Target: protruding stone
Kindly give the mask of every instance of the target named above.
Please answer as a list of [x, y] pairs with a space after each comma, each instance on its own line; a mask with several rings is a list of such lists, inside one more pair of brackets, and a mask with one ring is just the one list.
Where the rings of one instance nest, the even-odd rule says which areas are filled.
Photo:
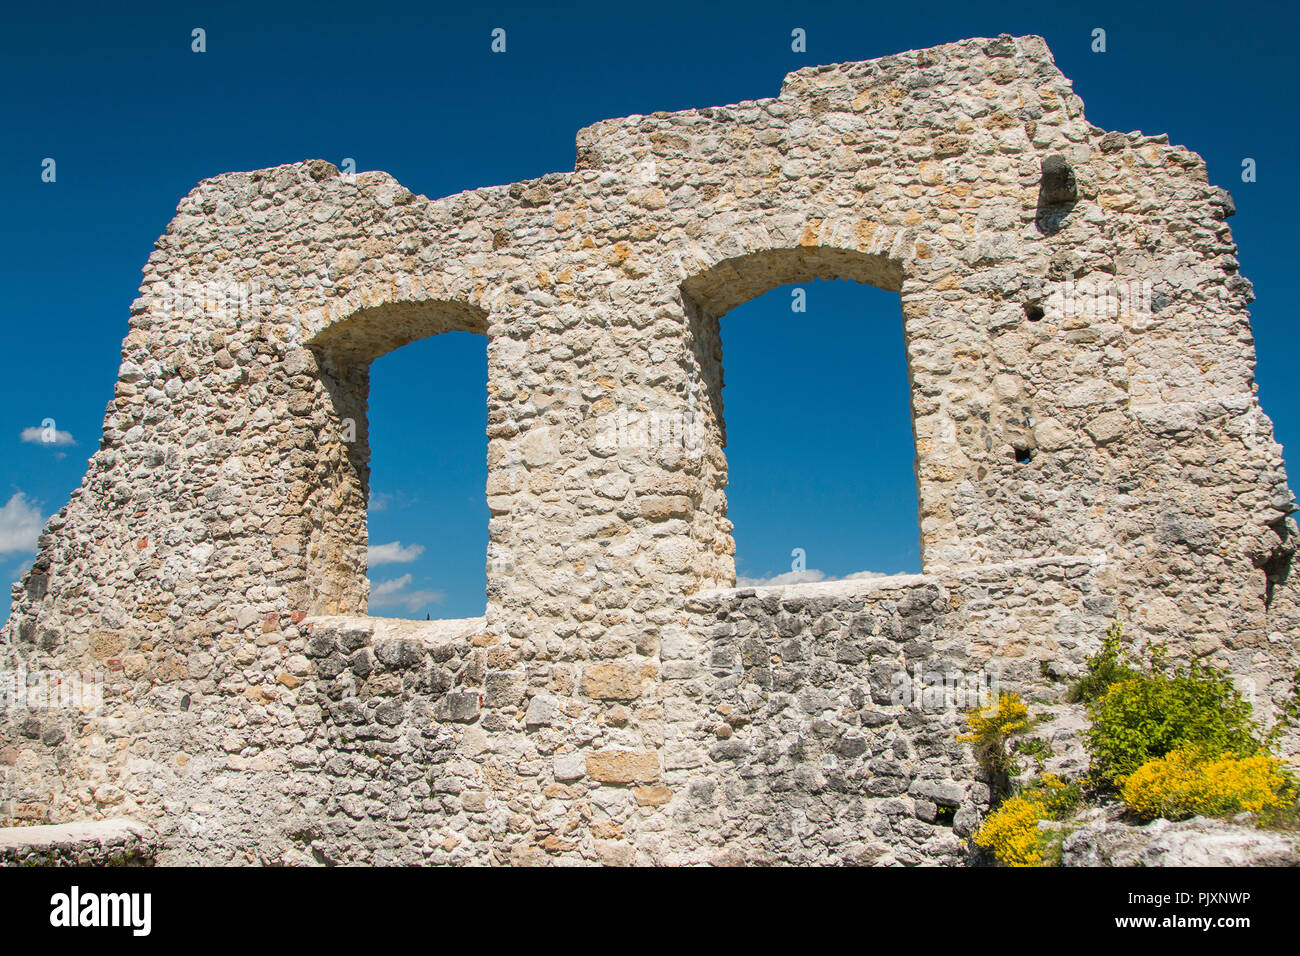
[[1046, 157], [1042, 162], [1041, 167], [1042, 174], [1040, 190], [1040, 199], [1045, 204], [1051, 205], [1072, 203], [1078, 199], [1077, 185], [1074, 171], [1065, 157], [1058, 154]]
[[591, 698], [613, 700], [632, 700], [640, 697], [644, 686], [655, 677], [655, 668], [652, 664], [628, 662], [590, 664], [583, 670], [583, 692]]
[[477, 719], [479, 711], [479, 696], [477, 692], [470, 691], [466, 692], [450, 692], [444, 695], [434, 706], [434, 716], [440, 720], [454, 722], [470, 722]]
[[661, 785], [637, 787], [634, 791], [634, 796], [638, 805], [643, 806], [662, 806], [667, 804], [672, 800], [673, 792], [669, 787]]
[[649, 783], [659, 779], [659, 764], [658, 755], [652, 752], [616, 751], [590, 752], [586, 758], [586, 773], [593, 779], [603, 783], [619, 784]]

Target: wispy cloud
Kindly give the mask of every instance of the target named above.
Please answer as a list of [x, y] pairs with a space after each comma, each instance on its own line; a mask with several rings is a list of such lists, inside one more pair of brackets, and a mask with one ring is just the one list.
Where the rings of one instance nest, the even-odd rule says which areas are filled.
[[18, 491], [0, 508], [0, 555], [34, 551], [37, 541], [45, 521], [36, 503], [29, 499], [23, 492]]
[[423, 589], [407, 590], [414, 577], [408, 573], [393, 579], [372, 584], [369, 604], [372, 609], [377, 607], [394, 608], [401, 608], [413, 614], [425, 609], [431, 604], [438, 604], [445, 600], [445, 595], [442, 591]]
[[394, 492], [387, 492], [371, 491], [368, 502], [368, 510], [372, 512], [385, 512], [393, 510], [403, 510], [419, 503], [420, 499], [401, 490]]
[[737, 576], [736, 585], [740, 587], [774, 586], [791, 584], [817, 582], [827, 579], [822, 571], [814, 569], [809, 569], [802, 571], [792, 571], [764, 577], [753, 577]]
[[423, 545], [415, 544], [403, 547], [399, 540], [385, 544], [369, 546], [367, 550], [368, 566], [374, 567], [386, 564], [399, 563], [410, 563], [418, 559], [425, 549]]
[[883, 572], [869, 571], [860, 571], [846, 575], [841, 578], [833, 578], [828, 580], [857, 580], [878, 578], [891, 577], [895, 575]]
[[76, 445], [76, 442], [70, 432], [53, 428], [33, 427], [23, 428], [20, 434], [20, 440], [25, 443], [44, 445], [55, 447]]
[[892, 576], [881, 572], [869, 571], [854, 572], [840, 577], [829, 577], [822, 571], [815, 569], [809, 569], [802, 571], [792, 571], [765, 577], [753, 577], [737, 576], [736, 587], [763, 587], [827, 581], [836, 581], [859, 580]]
[[370, 598], [372, 603], [389, 597], [399, 592], [412, 582], [413, 576], [408, 573], [397, 578], [372, 585]]

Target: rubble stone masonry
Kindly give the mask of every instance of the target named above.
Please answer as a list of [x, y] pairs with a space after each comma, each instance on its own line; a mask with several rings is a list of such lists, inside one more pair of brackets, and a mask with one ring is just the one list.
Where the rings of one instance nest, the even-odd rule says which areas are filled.
[[[989, 794], [957, 732], [963, 700], [993, 685], [1022, 693], [1048, 715], [1055, 765], [1081, 766], [1077, 714], [1061, 702], [1064, 684], [1118, 618], [1130, 639], [1229, 667], [1267, 717], [1299, 663], [1300, 605], [1289, 569], [1297, 535], [1281, 451], [1256, 397], [1249, 300], [1226, 219], [1234, 209], [1196, 154], [1156, 136], [1096, 129], [1040, 38], [1002, 36], [790, 73], [777, 98], [604, 121], [579, 132], [575, 170], [430, 201], [379, 172], [345, 175], [323, 160], [213, 177], [186, 196], [146, 264], [101, 442], [80, 488], [46, 526], [33, 567], [16, 589], [0, 649], [7, 672], [103, 675], [98, 706], [7, 707], [0, 728], [0, 822], [25, 825], [129, 818], [157, 832], [161, 863], [958, 863]], [[911, 387], [923, 574], [737, 591], [728, 511], [719, 316], [775, 286], [817, 278], [848, 278], [899, 293]], [[488, 336], [488, 554], [485, 618], [425, 623], [367, 618], [368, 365], [393, 348], [451, 329]]]

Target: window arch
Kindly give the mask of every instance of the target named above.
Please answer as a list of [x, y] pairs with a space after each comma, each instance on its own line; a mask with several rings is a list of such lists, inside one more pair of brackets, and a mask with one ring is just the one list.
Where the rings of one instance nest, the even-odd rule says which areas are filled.
[[[758, 252], [726, 260], [686, 280], [680, 288], [690, 321], [700, 389], [708, 395], [707, 440], [716, 448], [714, 486], [732, 486], [716, 503], [722, 529], [732, 537], [739, 584], [775, 583], [920, 570], [922, 562], [916, 449], [901, 300], [834, 280], [847, 280], [888, 293], [902, 293], [902, 267], [887, 257], [830, 247], [802, 247]], [[780, 415], [781, 395], [793, 386], [788, 377], [773, 378], [795, 351], [809, 374], [831, 362], [847, 369], [822, 309], [841, 312], [847, 302], [870, 315], [842, 316], [834, 324], [861, 346], [885, 351], [885, 376], [860, 387], [885, 404], [883, 412], [893, 426], [881, 436], [859, 426], [872, 417], [861, 414], [840, 431], [818, 427], [839, 413], [817, 406], [817, 397], [837, 402], [829, 393], [845, 394], [842, 381], [835, 388], [807, 387], [805, 407]], [[768, 429], [757, 419], [736, 417], [739, 434], [730, 433], [724, 411], [724, 384], [735, 388], [727, 397], [751, 406], [756, 399], [777, 419], [799, 430], [786, 444], [768, 434], [770, 449], [753, 447]], [[749, 356], [767, 349], [767, 360], [751, 364], [764, 373], [765, 382], [724, 378], [724, 346], [735, 347], [753, 331]], [[876, 443], [888, 459], [875, 465], [858, 454], [857, 469], [877, 469], [887, 481], [861, 482], [848, 475], [825, 476], [824, 470], [851, 467], [864, 442]], [[869, 494], [884, 494], [893, 520], [881, 521], [853, 497], [867, 488]], [[836, 496], [839, 520], [816, 515], [807, 498], [830, 491]], [[805, 464], [789, 462], [791, 444], [815, 456]], [[768, 515], [762, 530], [751, 528], [756, 514]], [[814, 475], [811, 482], [799, 480], [801, 466]], [[789, 532], [801, 520], [808, 535]], [[858, 549], [846, 537], [867, 538]], [[817, 551], [813, 552], [800, 538], [811, 538]], [[747, 331], [746, 320], [762, 325]], [[746, 522], [736, 530], [732, 517]]]
[[[308, 344], [315, 357], [322, 393], [312, 423], [318, 426], [308, 512], [312, 525], [307, 554], [307, 586], [313, 597], [312, 614], [366, 614], [370, 600], [370, 558], [397, 565], [415, 561], [432, 545], [413, 540], [372, 541], [369, 536], [369, 511], [373, 503], [371, 481], [372, 432], [369, 410], [372, 365], [376, 360], [408, 344], [448, 332], [487, 334], [486, 312], [454, 301], [431, 300], [387, 304], [360, 310], [321, 331]], [[408, 616], [423, 617], [437, 606], [429, 589], [412, 574], [400, 602], [392, 589], [384, 592], [375, 612], [405, 611]], [[469, 564], [482, 571], [483, 555]], [[378, 553], [370, 551], [371, 546], [391, 546]], [[383, 578], [395, 582], [403, 575]], [[482, 404], [486, 416], [486, 390]]]

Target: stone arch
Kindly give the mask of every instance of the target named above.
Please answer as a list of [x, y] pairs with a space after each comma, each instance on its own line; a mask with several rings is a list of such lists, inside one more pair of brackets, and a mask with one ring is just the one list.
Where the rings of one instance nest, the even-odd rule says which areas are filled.
[[335, 362], [368, 362], [412, 342], [448, 331], [462, 331], [487, 334], [487, 313], [482, 309], [466, 302], [446, 299], [425, 299], [421, 300], [399, 300], [358, 309], [345, 317], [324, 327], [304, 343], [308, 348], [330, 357]]
[[[762, 249], [727, 258], [689, 276], [679, 286], [690, 329], [693, 356], [699, 380], [692, 392], [694, 408], [706, 410], [696, 414], [697, 438], [710, 453], [706, 458], [716, 470], [711, 485], [719, 490], [727, 486], [726, 429], [722, 395], [724, 377], [720, 325], [721, 316], [779, 286], [813, 281], [846, 279], [893, 293], [903, 293], [904, 268], [900, 260], [886, 255], [837, 246], [799, 245]], [[713, 517], [727, 541], [726, 552], [734, 555], [730, 521], [726, 520], [726, 497], [719, 493], [712, 501]], [[920, 478], [920, 451], [913, 460], [919, 499], [924, 485]], [[915, 428], [916, 410], [912, 403], [913, 445], [917, 448]], [[922, 562], [926, 560], [926, 542], [922, 539]], [[904, 317], [904, 339], [907, 344], [907, 324]], [[734, 565], [730, 570], [734, 582]]]
[[305, 552], [306, 572], [314, 613], [364, 613], [368, 600], [367, 560], [370, 457], [368, 410], [371, 363], [376, 359], [407, 344], [445, 332], [460, 331], [488, 335], [487, 313], [475, 306], [453, 299], [399, 300], [362, 308], [327, 326], [306, 341], [302, 366], [315, 374], [293, 381], [312, 395], [312, 424], [317, 429], [315, 459], [309, 472], [306, 507], [311, 529]]
[[892, 292], [901, 292], [904, 271], [901, 262], [888, 256], [845, 247], [811, 245], [763, 249], [728, 258], [692, 275], [681, 283], [681, 293], [697, 307], [718, 316], [781, 285], [821, 279], [848, 279]]

